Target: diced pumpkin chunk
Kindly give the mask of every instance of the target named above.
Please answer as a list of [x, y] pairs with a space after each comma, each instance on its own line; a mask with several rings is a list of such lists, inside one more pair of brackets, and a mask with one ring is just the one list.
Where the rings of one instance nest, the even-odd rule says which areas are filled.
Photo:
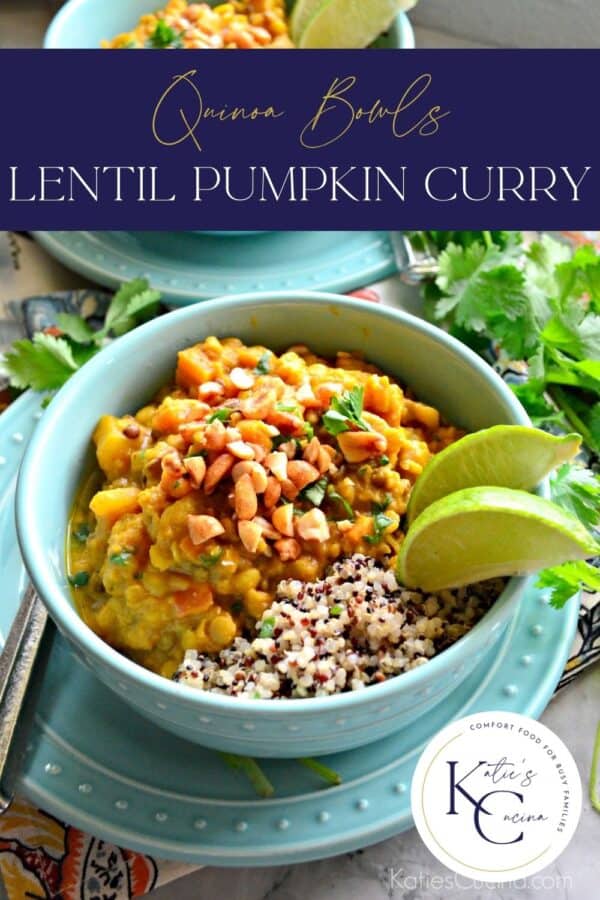
[[133, 513], [139, 511], [140, 507], [138, 498], [139, 492], [139, 488], [135, 486], [127, 486], [129, 487], [112, 488], [100, 491], [94, 495], [90, 503], [90, 508], [95, 515], [99, 518], [105, 518], [110, 521], [115, 521], [119, 518], [128, 513]]
[[176, 380], [178, 384], [184, 387], [190, 387], [214, 380], [213, 372], [214, 368], [212, 362], [206, 353], [197, 345], [179, 352], [178, 357], [178, 363], [176, 373]]
[[125, 424], [114, 416], [106, 415], [101, 417], [93, 435], [93, 439], [96, 445], [96, 453], [99, 466], [111, 482], [128, 474], [130, 467], [131, 453], [139, 448], [140, 438], [134, 439], [128, 438], [124, 433]]

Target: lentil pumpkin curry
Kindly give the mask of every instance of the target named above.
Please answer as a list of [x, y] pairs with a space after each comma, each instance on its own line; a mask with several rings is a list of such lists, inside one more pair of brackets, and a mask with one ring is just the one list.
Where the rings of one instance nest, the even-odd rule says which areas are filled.
[[189, 2], [185, 0], [168, 0], [164, 9], [143, 15], [134, 29], [102, 42], [102, 47], [112, 49], [229, 49], [288, 48], [293, 46], [289, 36], [285, 0], [234, 0], [213, 6], [205, 2]]
[[102, 416], [93, 435], [100, 470], [80, 489], [69, 528], [68, 563], [76, 605], [83, 619], [99, 636], [144, 666], [172, 678], [186, 652], [216, 653], [232, 644], [236, 635], [249, 633], [274, 600], [279, 583], [288, 578], [310, 583], [322, 577], [333, 562], [360, 553], [392, 565], [403, 537], [399, 525], [413, 484], [429, 457], [462, 435], [456, 428], [441, 423], [439, 412], [406, 394], [399, 384], [354, 353], [339, 352], [333, 362], [318, 357], [303, 345], [278, 355], [263, 346], [246, 346], [236, 339], [212, 337], [179, 353], [175, 381], [133, 416]]

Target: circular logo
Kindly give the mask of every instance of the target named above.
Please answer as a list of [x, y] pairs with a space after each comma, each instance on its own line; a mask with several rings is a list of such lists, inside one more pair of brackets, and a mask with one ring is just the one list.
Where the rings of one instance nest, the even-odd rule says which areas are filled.
[[552, 862], [565, 849], [574, 833], [581, 813], [582, 792], [580, 776], [572, 756], [560, 739], [547, 727], [529, 717], [500, 711], [474, 714], [453, 722], [438, 733], [425, 749], [415, 770], [411, 793], [412, 813], [421, 838], [436, 858], [452, 870], [468, 878], [501, 883], [531, 876]]

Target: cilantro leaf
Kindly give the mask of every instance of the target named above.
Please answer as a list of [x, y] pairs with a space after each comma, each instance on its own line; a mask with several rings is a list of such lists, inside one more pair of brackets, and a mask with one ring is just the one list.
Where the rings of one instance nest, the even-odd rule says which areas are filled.
[[509, 359], [526, 361], [530, 375], [526, 382], [512, 387], [537, 425], [552, 424], [580, 432], [589, 449], [600, 456], [600, 326], [600, 254], [591, 245], [574, 250], [565, 243], [545, 234], [527, 248], [519, 233], [495, 236], [492, 232], [439, 232], [417, 232], [411, 238], [414, 247], [420, 245], [428, 254], [438, 252], [439, 275], [423, 287], [426, 315], [488, 359], [491, 341]]
[[212, 553], [206, 554], [201, 554], [199, 558], [200, 563], [203, 567], [207, 568], [211, 568], [218, 564], [221, 559], [223, 555], [223, 550], [217, 550]]
[[367, 431], [372, 430], [362, 417], [363, 410], [364, 390], [363, 386], [357, 386], [339, 395], [334, 395], [331, 399], [330, 409], [326, 411], [322, 418], [322, 422], [325, 429], [334, 436], [350, 429], [352, 425], [360, 430]]
[[42, 332], [35, 334], [32, 340], [16, 340], [0, 364], [0, 368], [7, 375], [12, 386], [18, 389], [31, 388], [38, 391], [52, 391], [62, 386], [72, 374], [100, 350], [105, 338], [109, 332], [120, 335], [156, 313], [160, 296], [159, 292], [149, 289], [145, 279], [137, 279], [123, 286], [114, 296], [107, 313], [104, 327], [95, 332], [82, 317], [69, 313], [62, 313], [57, 316], [57, 324], [64, 335], [60, 337]]
[[550, 403], [545, 394], [543, 384], [536, 384], [532, 379], [518, 384], [510, 384], [511, 388], [528, 413], [533, 424], [537, 426], [552, 424], [565, 424], [562, 415], [558, 412], [557, 408]]
[[91, 532], [91, 527], [87, 522], [82, 522], [73, 528], [71, 535], [74, 540], [79, 543], [85, 543]]
[[70, 347], [65, 339], [41, 333], [35, 335], [32, 341], [26, 340], [15, 341], [4, 359], [3, 365], [12, 386], [21, 389], [30, 387], [38, 391], [48, 391], [61, 387], [78, 367]]
[[392, 498], [390, 494], [386, 494], [383, 500], [372, 504], [373, 527], [373, 534], [365, 536], [365, 540], [372, 545], [379, 543], [386, 528], [393, 523], [393, 519], [385, 513], [391, 502]]
[[143, 317], [154, 313], [160, 299], [160, 293], [149, 288], [147, 280], [139, 278], [122, 285], [112, 299], [106, 315], [105, 324], [102, 330], [97, 333], [98, 338], [103, 337], [112, 332], [118, 336], [132, 329]]
[[380, 512], [373, 515], [373, 534], [365, 536], [365, 540], [370, 544], [374, 545], [380, 542], [387, 527], [392, 524], [394, 520], [382, 512]]
[[331, 486], [327, 490], [327, 496], [331, 501], [341, 504], [347, 519], [354, 521], [355, 515], [351, 505], [346, 499]]
[[390, 504], [392, 500], [392, 496], [388, 493], [386, 493], [382, 501], [372, 503], [372, 510], [373, 514], [377, 514], [386, 511]]
[[216, 409], [214, 412], [210, 413], [206, 420], [207, 423], [211, 423], [217, 420], [222, 422], [226, 422], [230, 417], [233, 411], [231, 408], [223, 407], [225, 408]]
[[111, 554], [109, 557], [110, 562], [116, 565], [123, 566], [127, 564], [133, 555], [133, 551], [129, 550], [123, 550], [118, 553]]
[[148, 47], [154, 49], [164, 49], [181, 47], [182, 43], [181, 34], [169, 26], [164, 19], [159, 19], [153, 32], [150, 36], [147, 42]]
[[310, 502], [315, 506], [320, 507], [325, 495], [328, 483], [327, 478], [322, 478], [305, 488], [299, 495], [301, 498]]
[[255, 368], [255, 372], [258, 374], [268, 374], [270, 370], [271, 366], [270, 367], [271, 354], [269, 351], [265, 351], [261, 356]]
[[575, 595], [581, 588], [593, 592], [600, 591], [600, 570], [589, 563], [581, 561], [573, 561], [551, 568], [546, 569], [541, 572], [537, 582], [538, 587], [550, 589], [550, 604], [556, 609], [561, 609], [571, 597]]
[[550, 478], [552, 500], [569, 512], [573, 514], [590, 530], [600, 526], [600, 476], [585, 467], [575, 464], [563, 463]]
[[77, 343], [87, 344], [94, 340], [95, 333], [86, 320], [77, 315], [68, 313], [59, 313], [57, 316], [57, 325], [63, 333]]

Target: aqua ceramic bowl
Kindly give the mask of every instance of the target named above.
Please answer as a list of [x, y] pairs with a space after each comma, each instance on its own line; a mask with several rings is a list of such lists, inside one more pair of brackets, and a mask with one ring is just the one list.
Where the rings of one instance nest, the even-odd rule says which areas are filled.
[[65, 566], [65, 538], [69, 514], [78, 485], [93, 458], [90, 436], [101, 413], [121, 415], [139, 408], [173, 375], [177, 351], [210, 335], [239, 337], [247, 343], [262, 343], [278, 351], [300, 341], [326, 356], [340, 349], [357, 350], [414, 389], [420, 398], [438, 407], [448, 419], [471, 431], [498, 423], [528, 424], [528, 418], [514, 396], [493, 369], [463, 345], [440, 330], [404, 312], [330, 294], [282, 293], [236, 295], [181, 309], [145, 325], [108, 346], [69, 381], [54, 398], [38, 426], [26, 452], [19, 476], [16, 505], [18, 537], [27, 569], [50, 614], [79, 657], [106, 685], [161, 727], [203, 745], [255, 756], [297, 757], [341, 751], [372, 742], [411, 725], [412, 721], [460, 687], [485, 652], [498, 642], [523, 594], [525, 579], [512, 579], [490, 612], [462, 639], [421, 667], [363, 691], [316, 699], [296, 700], [246, 700], [203, 693], [162, 678], [138, 666], [107, 645], [84, 624], [72, 605]]
[[[160, 0], [69, 0], [60, 9], [48, 27], [44, 40], [44, 48], [49, 49], [99, 49], [101, 39], [108, 39], [120, 33], [131, 30], [142, 14], [147, 13], [164, 5]], [[413, 30], [405, 13], [399, 13], [387, 33], [378, 39], [375, 46], [379, 48], [392, 48], [413, 49], [415, 44]], [[219, 0], [209, 0], [213, 6]]]

